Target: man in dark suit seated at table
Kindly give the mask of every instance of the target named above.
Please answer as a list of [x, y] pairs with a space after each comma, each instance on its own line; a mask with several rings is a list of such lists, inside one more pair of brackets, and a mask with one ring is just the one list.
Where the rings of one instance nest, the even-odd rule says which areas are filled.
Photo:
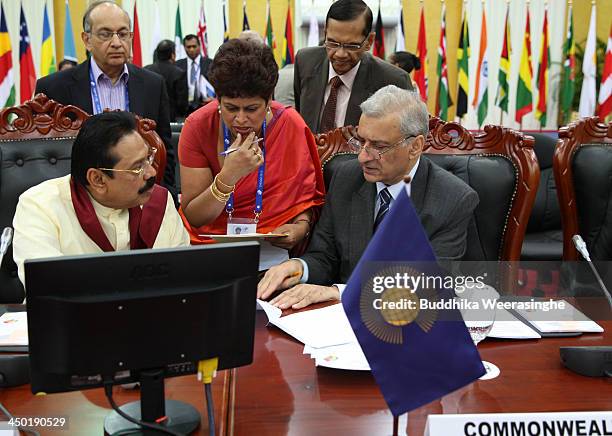
[[294, 70], [294, 91], [295, 107], [302, 116], [313, 133], [325, 132], [341, 126], [357, 124], [361, 113], [359, 105], [378, 89], [390, 84], [407, 89], [413, 88], [406, 72], [368, 53], [376, 35], [372, 30], [372, 11], [363, 0], [339, 0], [331, 4], [326, 19], [324, 46], [301, 49], [296, 56]]
[[20, 196], [13, 222], [14, 230], [13, 254], [20, 280], [24, 283], [24, 261], [29, 259], [69, 255], [94, 254], [110, 251], [145, 248], [168, 248], [189, 245], [189, 238], [168, 191], [155, 183], [156, 170], [152, 166], [155, 151], [150, 149], [138, 132], [134, 115], [127, 112], [109, 112], [90, 117], [83, 125], [73, 144], [70, 175], [45, 181], [29, 189]]
[[278, 290], [291, 288], [272, 299], [271, 303], [281, 308], [301, 308], [316, 302], [339, 299], [341, 291], [359, 260], [377, 227], [393, 204], [402, 189], [406, 189], [417, 212], [437, 259], [447, 261], [460, 259], [465, 252], [468, 225], [478, 201], [477, 193], [457, 177], [439, 167], [421, 154], [428, 131], [428, 111], [417, 93], [389, 85], [379, 90], [361, 105], [362, 113], [357, 131], [349, 141], [359, 153], [357, 158], [341, 164], [333, 176], [321, 216], [316, 226], [307, 252], [299, 259], [292, 259], [269, 269], [258, 285], [258, 298], [267, 299]]
[[132, 37], [130, 19], [127, 13], [111, 0], [100, 0], [91, 3], [83, 15], [83, 31], [81, 37], [91, 56], [88, 60], [69, 70], [61, 71], [39, 79], [36, 84], [36, 93], [43, 93], [52, 99], [66, 105], [74, 105], [91, 114], [98, 114], [107, 108], [125, 110], [155, 121], [157, 132], [165, 144], [167, 155], [167, 163], [164, 175], [164, 185], [175, 195], [174, 189], [175, 152], [172, 146], [168, 106], [168, 97], [163, 78], [159, 75], [126, 62], [131, 53]]

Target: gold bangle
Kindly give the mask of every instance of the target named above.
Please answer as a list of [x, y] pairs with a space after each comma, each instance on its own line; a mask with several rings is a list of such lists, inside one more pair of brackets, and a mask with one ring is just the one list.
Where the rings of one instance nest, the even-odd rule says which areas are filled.
[[[235, 185], [228, 185], [222, 182], [218, 176], [220, 175], [218, 174], [217, 174], [214, 179], [214, 183], [218, 183], [223, 188], [230, 191], [230, 193], [234, 191], [235, 187]], [[218, 185], [217, 188], [219, 187]]]
[[210, 185], [210, 191], [214, 198], [218, 201], [222, 203], [226, 203], [228, 201], [231, 194], [225, 194], [219, 191], [214, 182]]

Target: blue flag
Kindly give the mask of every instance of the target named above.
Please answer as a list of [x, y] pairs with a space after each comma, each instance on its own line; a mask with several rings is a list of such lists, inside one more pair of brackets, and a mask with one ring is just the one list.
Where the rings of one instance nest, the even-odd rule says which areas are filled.
[[76, 54], [75, 44], [74, 40], [74, 36], [72, 28], [69, 5], [68, 4], [68, 0], [66, 0], [65, 7], [65, 20], [64, 43], [64, 59], [70, 60], [76, 62], [78, 61]]
[[242, 30], [250, 30], [250, 27], [247, 15], [246, 8], [246, 2], [243, 2], [243, 26]]
[[[412, 203], [403, 189], [377, 230], [352, 274], [342, 295], [342, 303], [351, 325], [370, 365], [372, 372], [389, 408], [394, 416], [413, 410], [472, 382], [486, 373], [478, 352], [472, 341], [459, 312], [455, 309], [443, 310], [418, 309], [420, 299], [438, 303], [451, 302], [453, 295], [452, 289], [423, 286], [405, 287], [406, 281], [395, 282], [394, 278], [410, 276], [417, 279], [427, 276], [440, 276], [433, 251]], [[400, 304], [395, 306], [380, 307], [383, 302]]]

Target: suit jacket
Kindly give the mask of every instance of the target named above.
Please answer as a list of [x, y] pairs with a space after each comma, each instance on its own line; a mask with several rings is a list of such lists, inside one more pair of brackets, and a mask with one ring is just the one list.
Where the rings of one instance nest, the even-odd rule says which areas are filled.
[[188, 90], [187, 85], [186, 72], [182, 70], [169, 61], [159, 61], [144, 68], [159, 74], [164, 78], [169, 99], [169, 116], [171, 122], [176, 122], [176, 116], [185, 117], [188, 106]]
[[[308, 283], [328, 286], [335, 283], [346, 283], [351, 273], [357, 264], [373, 234], [375, 202], [377, 193], [375, 184], [365, 180], [357, 159], [353, 159], [339, 166], [331, 182], [321, 216], [315, 228], [308, 250], [301, 258], [308, 264]], [[411, 199], [431, 244], [434, 252], [439, 260], [447, 261], [459, 259], [463, 256], [466, 246], [467, 229], [479, 200], [475, 191], [457, 177], [436, 165], [424, 156], [422, 156], [411, 187]]]
[[[200, 75], [205, 77], [208, 81], [208, 72], [212, 61], [209, 57], [201, 56], [200, 61]], [[187, 58], [184, 58], [176, 61], [175, 65], [181, 69], [186, 72], [185, 80], [187, 85], [188, 76], [190, 72], [186, 70], [188, 65]], [[200, 101], [189, 104], [188, 113], [192, 112], [200, 107], [203, 100], [203, 96], [200, 96]]]
[[[325, 47], [308, 47], [298, 51], [295, 59], [294, 76], [294, 89], [295, 107], [302, 116], [313, 133], [319, 133], [319, 123], [325, 92], [328, 81], [330, 65]], [[410, 78], [406, 72], [366, 52], [362, 58], [353, 85], [343, 125], [357, 126], [361, 113], [359, 105], [380, 88], [392, 84], [404, 89], [412, 89]]]
[[[142, 117], [148, 118], [156, 121], [156, 131], [164, 142], [167, 153], [167, 163], [164, 175], [164, 184], [175, 197], [174, 181], [175, 159], [175, 152], [172, 146], [168, 106], [168, 96], [163, 78], [159, 75], [131, 64], [127, 64], [129, 75], [128, 85], [129, 103], [130, 111]], [[79, 107], [91, 115], [93, 111], [89, 74], [90, 62], [86, 61], [74, 68], [52, 74], [38, 79], [35, 93], [42, 93], [64, 105], [70, 104]]]

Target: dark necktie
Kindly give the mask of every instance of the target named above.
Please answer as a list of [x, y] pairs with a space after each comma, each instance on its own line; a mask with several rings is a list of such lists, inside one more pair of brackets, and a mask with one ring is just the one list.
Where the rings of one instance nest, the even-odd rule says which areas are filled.
[[190, 78], [191, 82], [194, 87], [193, 101], [198, 101], [199, 99], [198, 77], [195, 61], [192, 61], [191, 65], [190, 74]]
[[336, 76], [331, 79], [330, 84], [330, 93], [326, 103], [323, 111], [321, 120], [320, 129], [319, 129], [321, 133], [327, 132], [334, 129], [336, 126], [335, 120], [336, 116], [336, 109], [338, 89], [343, 83], [339, 76]]
[[379, 210], [375, 219], [374, 227], [374, 231], [375, 231], [389, 210], [392, 197], [387, 188], [382, 189], [379, 194], [380, 202], [380, 206]]

